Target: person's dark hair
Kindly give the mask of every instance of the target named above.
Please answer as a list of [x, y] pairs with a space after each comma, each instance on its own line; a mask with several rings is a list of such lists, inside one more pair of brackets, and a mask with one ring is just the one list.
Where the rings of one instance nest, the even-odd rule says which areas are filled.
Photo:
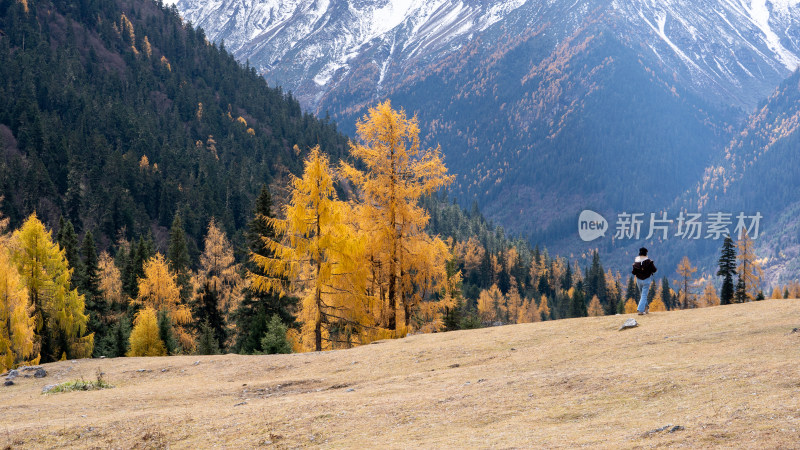
[[639, 249], [639, 256], [647, 256], [648, 251], [647, 248], [642, 247], [642, 248]]

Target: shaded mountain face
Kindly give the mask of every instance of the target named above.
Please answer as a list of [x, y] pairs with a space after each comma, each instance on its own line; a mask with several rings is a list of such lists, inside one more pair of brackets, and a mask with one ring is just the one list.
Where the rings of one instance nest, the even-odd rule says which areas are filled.
[[800, 146], [800, 72], [795, 72], [780, 85], [749, 117], [739, 132], [734, 135], [721, 156], [705, 170], [702, 178], [683, 199], [682, 203], [686, 208], [707, 211], [719, 211], [744, 210], [760, 212], [763, 216], [759, 238], [756, 242], [769, 282], [777, 282], [795, 278], [800, 269], [800, 178], [800, 154], [797, 150]]
[[582, 207], [611, 212], [627, 209], [656, 210], [671, 202], [698, 179], [728, 141], [736, 122], [797, 66], [798, 15], [794, 3], [654, 1], [438, 1], [394, 0], [358, 1], [215, 1], [178, 0], [177, 6], [185, 18], [204, 28], [211, 39], [221, 42], [242, 61], [246, 59], [270, 81], [292, 91], [305, 107], [320, 113], [328, 112], [352, 135], [356, 121], [378, 100], [386, 98], [419, 116], [428, 145], [441, 144], [449, 168], [458, 176], [451, 192], [464, 203], [476, 201], [487, 214], [508, 229], [545, 241], [573, 231], [571, 226]]

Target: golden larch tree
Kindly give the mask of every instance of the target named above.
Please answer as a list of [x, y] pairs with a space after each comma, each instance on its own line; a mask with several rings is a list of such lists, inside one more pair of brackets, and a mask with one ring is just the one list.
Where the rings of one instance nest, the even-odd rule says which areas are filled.
[[134, 321], [134, 326], [129, 339], [130, 345], [130, 349], [126, 356], [137, 357], [165, 356], [167, 352], [164, 343], [160, 337], [156, 311], [151, 307], [148, 306], [138, 312]]
[[718, 306], [720, 303], [720, 299], [713, 284], [711, 282], [707, 282], [704, 287], [704, 289], [698, 306], [703, 307]]
[[632, 298], [628, 298], [625, 304], [625, 308], [624, 310], [625, 314], [627, 314], [636, 313], [638, 309], [638, 305], [636, 301]]
[[242, 299], [243, 281], [240, 274], [240, 265], [236, 264], [232, 245], [225, 234], [219, 227], [213, 217], [208, 226], [208, 230], [204, 242], [204, 250], [200, 257], [200, 267], [197, 274], [197, 280], [195, 284], [199, 287], [205, 285], [210, 289], [218, 293], [220, 311], [225, 315], [235, 311]]
[[538, 309], [538, 313], [542, 321], [543, 320], [550, 320], [551, 311], [548, 305], [548, 300], [546, 296], [542, 294], [540, 301]]
[[35, 324], [33, 316], [34, 310], [17, 268], [12, 264], [9, 251], [2, 236], [4, 225], [0, 216], [0, 373], [18, 367], [21, 363], [34, 358], [34, 330]]
[[189, 352], [195, 349], [195, 339], [189, 328], [192, 321], [192, 315], [188, 306], [182, 303], [180, 295], [180, 289], [177, 283], [177, 276], [170, 272], [163, 255], [158, 253], [144, 263], [144, 278], [138, 279], [138, 295], [134, 302], [154, 311], [166, 311], [170, 318], [179, 342], [184, 351]]
[[285, 295], [289, 292], [297, 293], [302, 299], [299, 320], [303, 323], [299, 339], [304, 350], [317, 350], [329, 349], [341, 339], [331, 335], [331, 329], [343, 327], [352, 330], [352, 334], [363, 343], [369, 340], [369, 331], [374, 328], [369, 311], [369, 297], [364, 295], [366, 275], [361, 259], [364, 250], [362, 240], [358, 238], [347, 220], [351, 215], [347, 204], [338, 200], [328, 157], [316, 146], [304, 161], [303, 177], [293, 177], [290, 201], [283, 209], [285, 219], [267, 218], [269, 224], [282, 238], [281, 242], [264, 236], [265, 245], [274, 257], [251, 253], [251, 260], [261, 268], [263, 275], [247, 272], [252, 288], [261, 292], [271, 291], [279, 295]]
[[744, 282], [746, 294], [750, 301], [754, 300], [758, 294], [763, 276], [763, 272], [761, 266], [756, 257], [754, 243], [745, 230], [742, 236], [736, 243], [738, 264], [737, 269], [738, 275]]
[[84, 312], [85, 308], [84, 296], [71, 287], [73, 269], [70, 268], [63, 249], [53, 242], [51, 234], [33, 213], [13, 235], [14, 242], [11, 252], [11, 260], [16, 267], [34, 310], [35, 330], [37, 334], [37, 351], [45, 362], [68, 358], [82, 358], [91, 356], [94, 344], [94, 333], [86, 335], [88, 318]]
[[688, 257], [684, 255], [677, 268], [677, 272], [681, 278], [680, 282], [682, 287], [680, 293], [681, 308], [684, 309], [690, 308], [694, 302], [690, 293], [689, 288], [692, 283], [692, 278], [697, 269], [698, 268], [692, 266]]
[[656, 296], [653, 300], [648, 306], [648, 311], [651, 312], [655, 312], [666, 311], [666, 307], [663, 301], [661, 296]]
[[602, 306], [599, 300], [598, 296], [594, 295], [591, 300], [588, 309], [588, 316], [595, 317], [604, 315], [604, 311]]
[[503, 322], [507, 311], [505, 303], [505, 298], [495, 283], [487, 290], [482, 290], [479, 295], [478, 302], [478, 311], [481, 321], [486, 324], [491, 324], [495, 322]]
[[98, 262], [99, 276], [99, 286], [104, 299], [110, 304], [122, 303], [122, 284], [120, 271], [116, 266], [112, 257], [105, 251], [100, 254]]
[[[386, 284], [375, 290], [386, 297], [388, 329], [397, 330], [397, 307], [404, 307], [405, 325], [408, 326], [414, 303], [420, 297], [413, 294], [428, 287], [408, 282], [407, 273], [418, 272], [437, 276], [436, 280], [424, 279], [426, 286], [442, 280], [443, 270], [435, 270], [424, 266], [432, 260], [424, 256], [439, 238], [431, 238], [424, 232], [430, 216], [418, 205], [421, 197], [432, 193], [452, 182], [453, 177], [448, 175], [440, 154], [440, 149], [422, 149], [420, 143], [418, 121], [416, 117], [408, 118], [404, 110], [395, 111], [388, 100], [372, 108], [356, 125], [359, 142], [350, 142], [350, 154], [364, 165], [364, 171], [346, 163], [341, 164], [343, 173], [357, 188], [360, 200], [356, 208], [362, 231], [367, 235], [371, 263], [377, 265], [382, 275], [380, 282]], [[433, 262], [444, 268], [445, 260]]]

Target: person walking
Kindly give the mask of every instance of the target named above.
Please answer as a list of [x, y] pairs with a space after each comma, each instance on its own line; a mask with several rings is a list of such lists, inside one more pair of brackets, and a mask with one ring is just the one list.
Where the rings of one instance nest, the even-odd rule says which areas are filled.
[[639, 249], [639, 254], [634, 260], [632, 274], [636, 276], [636, 282], [639, 288], [641, 295], [637, 310], [639, 315], [647, 314], [648, 302], [648, 294], [651, 281], [650, 279], [651, 275], [658, 271], [653, 261], [647, 256], [648, 252], [647, 248], [643, 247]]

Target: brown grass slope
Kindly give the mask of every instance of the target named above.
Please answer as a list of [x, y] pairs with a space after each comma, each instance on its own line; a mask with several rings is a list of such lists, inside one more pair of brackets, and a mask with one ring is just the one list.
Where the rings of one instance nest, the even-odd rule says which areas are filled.
[[[771, 300], [762, 302], [694, 310], [650, 314], [639, 318], [639, 328], [616, 331], [627, 316], [587, 318], [410, 337], [343, 351], [273, 356], [195, 356], [66, 361], [46, 365], [47, 379], [18, 378], [18, 385], [0, 388], [0, 448], [95, 447], [148, 448], [247, 448], [270, 444], [279, 448], [308, 446], [341, 447], [591, 447], [624, 448], [669, 446], [767, 448], [800, 448], [800, 331], [800, 300]], [[43, 385], [77, 379], [94, 379], [99, 368], [115, 389], [42, 395]], [[685, 427], [672, 432], [656, 430], [668, 425]]]

